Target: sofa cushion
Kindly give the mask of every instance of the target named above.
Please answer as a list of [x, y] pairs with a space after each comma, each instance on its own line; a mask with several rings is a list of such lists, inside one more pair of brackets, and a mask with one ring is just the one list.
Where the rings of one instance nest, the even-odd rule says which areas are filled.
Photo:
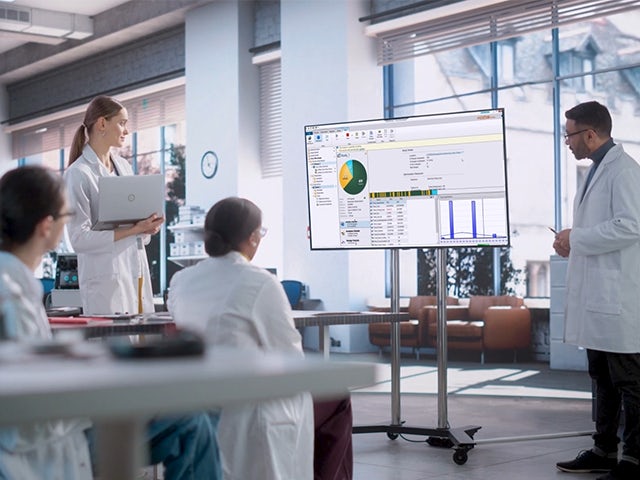
[[[466, 338], [481, 339], [483, 334], [483, 329], [484, 323], [480, 321], [449, 320], [447, 323], [447, 339], [460, 338]], [[437, 324], [430, 324], [428, 331], [430, 337], [437, 337]]]
[[471, 296], [469, 302], [469, 319], [482, 319], [486, 310], [490, 307], [497, 306], [519, 307], [525, 304], [522, 298], [510, 295], [490, 296]]

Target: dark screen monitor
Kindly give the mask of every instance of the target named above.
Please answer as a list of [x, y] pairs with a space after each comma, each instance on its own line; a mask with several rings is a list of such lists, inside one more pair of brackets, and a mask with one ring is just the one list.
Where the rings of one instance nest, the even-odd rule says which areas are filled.
[[509, 237], [504, 110], [496, 109], [456, 112], [391, 119], [381, 119], [305, 126], [307, 181], [311, 250], [348, 249], [509, 246]]

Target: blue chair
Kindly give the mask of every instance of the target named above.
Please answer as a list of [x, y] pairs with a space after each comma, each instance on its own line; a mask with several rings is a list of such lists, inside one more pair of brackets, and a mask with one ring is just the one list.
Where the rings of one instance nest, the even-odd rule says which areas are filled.
[[302, 282], [295, 280], [282, 280], [281, 283], [284, 289], [292, 309], [297, 309], [300, 307], [303, 296], [304, 290], [304, 285]]

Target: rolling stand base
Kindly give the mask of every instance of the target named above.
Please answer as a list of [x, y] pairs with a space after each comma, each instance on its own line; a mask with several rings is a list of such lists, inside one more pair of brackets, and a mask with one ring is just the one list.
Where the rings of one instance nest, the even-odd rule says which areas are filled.
[[403, 423], [399, 425], [383, 425], [361, 426], [354, 426], [352, 430], [353, 434], [362, 433], [386, 433], [389, 439], [394, 440], [401, 434], [420, 435], [428, 437], [425, 441], [431, 446], [443, 448], [453, 448], [455, 451], [453, 455], [453, 460], [456, 464], [461, 465], [466, 464], [468, 457], [467, 452], [473, 448], [475, 443], [472, 436], [482, 427], [478, 426], [467, 426], [454, 429], [448, 428], [430, 428], [405, 426]]

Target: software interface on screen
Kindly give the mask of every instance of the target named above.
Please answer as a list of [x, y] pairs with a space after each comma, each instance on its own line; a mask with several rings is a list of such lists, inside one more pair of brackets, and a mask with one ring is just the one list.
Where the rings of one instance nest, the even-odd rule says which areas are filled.
[[484, 110], [413, 117], [305, 126], [309, 212], [312, 249], [405, 248], [415, 247], [500, 246], [509, 245], [503, 109]]

